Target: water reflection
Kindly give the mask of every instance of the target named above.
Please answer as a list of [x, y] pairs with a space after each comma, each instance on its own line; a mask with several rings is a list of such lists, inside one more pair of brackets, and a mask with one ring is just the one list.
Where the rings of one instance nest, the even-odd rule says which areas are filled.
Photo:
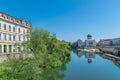
[[[42, 70], [40, 77], [40, 79], [38, 80], [120, 80], [118, 73], [120, 73], [119, 69], [116, 69], [116, 67], [112, 64], [111, 63], [113, 61], [113, 62], [114, 64], [120, 68], [120, 64], [116, 61], [110, 60], [112, 61], [108, 61], [111, 59], [107, 60], [109, 59], [105, 57], [103, 57], [103, 55], [98, 56], [100, 55], [93, 53], [79, 52], [75, 51], [77, 52], [72, 52], [74, 53], [70, 55], [72, 55], [72, 59], [67, 61], [63, 61], [63, 66], [59, 67], [61, 68], [53, 69], [46, 69]], [[78, 58], [81, 58], [83, 61], [83, 62], [81, 62], [79, 62]], [[118, 72], [114, 72], [113, 74], [112, 69], [116, 70], [116, 71], [118, 70]], [[88, 64], [85, 64], [84, 63], [87, 59]], [[101, 68], [101, 66], [104, 66], [104, 68]], [[74, 55], [78, 55], [76, 56], [74, 58]], [[87, 65], [90, 64], [92, 65], [89, 66]], [[97, 67], [99, 69], [96, 69], [96, 65]], [[94, 64], [91, 63], [94, 61]], [[111, 75], [113, 76], [108, 76]], [[104, 63], [105, 61], [105, 65]], [[107, 62], [107, 66], [106, 64]], [[96, 73], [97, 71], [97, 75]], [[98, 61], [95, 61], [96, 60]], [[67, 64], [69, 65], [66, 65]], [[79, 75], [76, 75], [77, 74]], [[100, 75], [102, 76], [99, 76]]]
[[96, 55], [95, 53], [85, 52], [81, 52], [77, 51], [73, 53], [77, 53], [75, 54], [79, 57], [77, 58], [80, 58], [84, 56], [87, 60], [90, 65], [92, 63], [92, 59], [94, 59]]
[[116, 67], [117, 66], [119, 69], [120, 67], [120, 60], [117, 60], [113, 58], [106, 56], [104, 54], [99, 56], [103, 57], [102, 58], [112, 61]]
[[64, 73], [65, 70], [57, 69], [46, 69], [42, 71], [40, 77], [41, 79], [39, 80], [62, 80], [64, 77], [65, 76]]
[[61, 67], [52, 69], [42, 69], [42, 70], [39, 77], [41, 78], [38, 80], [63, 80], [65, 76], [65, 72], [67, 68], [67, 67], [66, 63], [67, 64], [70, 62], [71, 58], [67, 58], [69, 59], [64, 60]]
[[[96, 53], [86, 52], [82, 52], [75, 50], [73, 50], [73, 54], [74, 52], [77, 56], [79, 58], [85, 57], [87, 60], [88, 64], [91, 64], [92, 63], [94, 58], [96, 57]], [[120, 61], [118, 60], [116, 60], [112, 58], [105, 56], [102, 54], [98, 55], [105, 59], [112, 61], [116, 67], [117, 66], [119, 69], [120, 67]]]

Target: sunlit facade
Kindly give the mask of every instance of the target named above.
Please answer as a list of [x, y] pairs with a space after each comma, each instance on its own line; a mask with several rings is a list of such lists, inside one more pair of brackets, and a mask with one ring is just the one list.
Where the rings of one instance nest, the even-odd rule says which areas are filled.
[[28, 32], [32, 27], [31, 23], [28, 23], [24, 20], [20, 20], [11, 16], [8, 15], [4, 13], [0, 12], [0, 53], [2, 54], [17, 53], [18, 53], [21, 48], [22, 50], [22, 47], [17, 45], [15, 45], [19, 43], [19, 44], [23, 43], [23, 42], [28, 40], [27, 38], [27, 34]]
[[104, 39], [99, 41], [99, 43], [100, 47], [120, 47], [120, 38], [114, 38], [112, 39]]

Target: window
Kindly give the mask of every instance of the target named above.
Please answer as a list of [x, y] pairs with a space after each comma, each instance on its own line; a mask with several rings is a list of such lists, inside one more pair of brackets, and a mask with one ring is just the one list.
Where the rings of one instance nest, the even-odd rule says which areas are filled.
[[23, 40], [25, 41], [25, 36], [23, 36]]
[[2, 53], [2, 45], [0, 45], [0, 53]]
[[21, 36], [19, 34], [18, 39], [19, 37], [19, 41], [21, 41]]
[[0, 24], [0, 30], [1, 28], [1, 22]]
[[13, 48], [13, 52], [16, 52], [16, 46], [14, 44]]
[[9, 52], [12, 52], [12, 47], [13, 46], [9, 45]]
[[11, 26], [9, 24], [9, 31], [11, 31]]
[[25, 30], [24, 29], [23, 34], [25, 34]]
[[0, 32], [0, 40], [2, 40], [2, 34]]
[[7, 39], [7, 35], [5, 33], [4, 35], [4, 39], [6, 42]]
[[7, 51], [7, 45], [4, 45], [4, 53], [8, 52]]
[[11, 34], [9, 34], [9, 41], [11, 41]]
[[19, 46], [17, 47], [19, 52], [21, 51], [21, 47]]
[[13, 41], [16, 41], [16, 37], [17, 36], [13, 35]]
[[13, 32], [15, 32], [16, 31], [14, 26], [13, 28]]
[[18, 30], [19, 34], [21, 31], [19, 27]]
[[6, 30], [6, 24], [4, 24], [4, 30]]

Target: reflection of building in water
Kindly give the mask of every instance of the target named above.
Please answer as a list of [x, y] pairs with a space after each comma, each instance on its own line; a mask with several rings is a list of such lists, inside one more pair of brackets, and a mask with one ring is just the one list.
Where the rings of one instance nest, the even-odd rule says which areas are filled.
[[89, 65], [91, 62], [92, 64], [92, 58], [95, 58], [95, 53], [85, 53], [85, 58], [89, 59], [88, 60]]
[[94, 53], [90, 53], [86, 52], [88, 53], [84, 52], [76, 52], [76, 54], [80, 59], [82, 56], [86, 56], [85, 57], [90, 65], [91, 62], [92, 64], [92, 59], [95, 58], [96, 54]]
[[85, 58], [90, 59], [91, 58], [95, 58], [95, 53], [85, 53]]
[[92, 63], [92, 59], [88, 59], [88, 63], [91, 64]]
[[82, 58], [83, 52], [78, 52], [77, 55], [80, 59], [81, 56]]

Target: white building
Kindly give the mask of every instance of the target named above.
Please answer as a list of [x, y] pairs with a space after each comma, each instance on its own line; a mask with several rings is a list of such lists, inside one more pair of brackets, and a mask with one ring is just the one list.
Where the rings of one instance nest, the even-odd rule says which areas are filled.
[[77, 39], [78, 47], [96, 47], [96, 42], [93, 38], [92, 40], [92, 35], [88, 34], [87, 37], [87, 41], [86, 39], [83, 43], [81, 39], [78, 39], [78, 41]]
[[88, 34], [87, 36], [87, 40], [85, 40], [85, 46], [88, 47], [96, 47], [96, 42], [93, 38], [92, 40], [92, 35]]
[[83, 44], [82, 40], [80, 39], [77, 40], [78, 46], [79, 47], [81, 47]]
[[16, 53], [18, 53], [21, 48], [21, 47], [15, 44], [19, 43], [20, 44], [24, 42], [25, 41], [27, 41], [27, 32], [32, 28], [31, 23], [28, 23], [24, 20], [20, 20], [11, 16], [8, 15], [1, 12], [0, 13], [0, 54]]

